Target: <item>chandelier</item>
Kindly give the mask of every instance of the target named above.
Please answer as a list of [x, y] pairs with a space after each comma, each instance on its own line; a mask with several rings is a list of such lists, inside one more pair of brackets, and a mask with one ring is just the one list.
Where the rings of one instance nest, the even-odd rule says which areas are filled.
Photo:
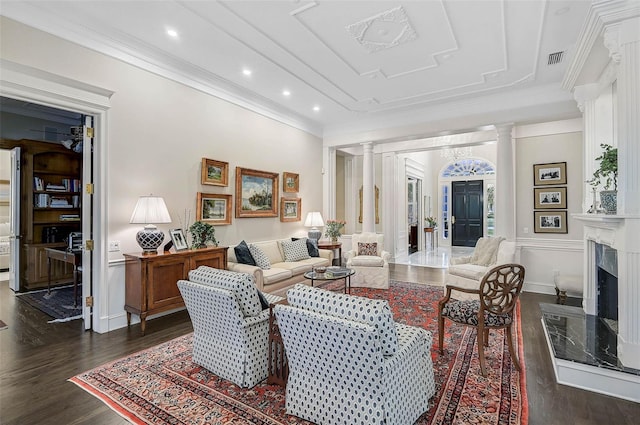
[[467, 158], [472, 156], [472, 147], [468, 146], [469, 147], [451, 148], [444, 149], [440, 151], [441, 157], [449, 159], [449, 160], [456, 161], [463, 158]]

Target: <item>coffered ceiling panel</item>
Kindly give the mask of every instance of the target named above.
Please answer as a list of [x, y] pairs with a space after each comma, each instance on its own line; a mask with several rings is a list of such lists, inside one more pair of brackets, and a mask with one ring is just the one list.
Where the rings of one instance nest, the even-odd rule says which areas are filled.
[[[435, 107], [451, 102], [558, 84], [562, 79], [567, 60], [548, 66], [548, 55], [559, 52], [562, 59], [570, 54], [589, 6], [590, 0], [485, 0], [367, 1], [115, 1], [3, 1], [2, 14], [109, 54], [131, 59], [138, 65], [213, 87], [226, 95], [243, 99], [247, 103], [325, 127], [368, 117], [376, 121], [384, 115]], [[175, 30], [178, 37], [167, 37], [167, 29]], [[250, 69], [250, 76], [242, 73]]]

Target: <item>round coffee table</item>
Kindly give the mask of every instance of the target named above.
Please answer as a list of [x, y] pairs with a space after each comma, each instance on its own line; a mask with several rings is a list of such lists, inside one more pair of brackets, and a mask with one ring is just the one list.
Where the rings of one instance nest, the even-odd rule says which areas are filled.
[[351, 276], [355, 274], [355, 270], [350, 268], [340, 267], [335, 266], [333, 267], [327, 267], [323, 273], [316, 272], [315, 269], [311, 271], [304, 273], [304, 277], [311, 280], [311, 286], [313, 287], [315, 281], [332, 281], [342, 279], [344, 279], [344, 292], [350, 294], [350, 280]]

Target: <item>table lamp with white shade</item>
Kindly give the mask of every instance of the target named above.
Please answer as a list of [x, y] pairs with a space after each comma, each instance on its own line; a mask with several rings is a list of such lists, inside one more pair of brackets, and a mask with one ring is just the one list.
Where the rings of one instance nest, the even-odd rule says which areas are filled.
[[309, 212], [306, 218], [304, 225], [306, 227], [312, 227], [308, 232], [308, 238], [318, 240], [322, 237], [322, 232], [317, 228], [325, 225], [320, 212]]
[[136, 240], [142, 249], [144, 254], [157, 253], [157, 249], [162, 243], [164, 239], [164, 232], [158, 230], [155, 224], [168, 223], [172, 221], [163, 198], [156, 196], [151, 195], [147, 196], [141, 196], [138, 200], [130, 220], [130, 224], [145, 224], [145, 227], [137, 233]]

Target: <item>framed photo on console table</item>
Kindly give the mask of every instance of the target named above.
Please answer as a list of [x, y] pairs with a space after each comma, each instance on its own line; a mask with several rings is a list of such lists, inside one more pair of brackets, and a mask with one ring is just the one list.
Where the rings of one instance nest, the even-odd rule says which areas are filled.
[[188, 247], [185, 236], [182, 229], [170, 229], [169, 233], [175, 249], [176, 251], [180, 251], [188, 249]]
[[566, 167], [566, 162], [557, 162], [559, 163], [533, 164], [534, 176], [534, 186], [566, 184], [567, 182]]
[[286, 198], [282, 197], [280, 205], [280, 222], [288, 222], [301, 221], [301, 198]]
[[567, 209], [567, 187], [543, 187], [541, 188], [534, 188], [534, 209]]
[[235, 214], [236, 218], [255, 217], [278, 217], [278, 205], [279, 173], [275, 173], [255, 170], [240, 167], [236, 167], [236, 187]]
[[231, 216], [232, 210], [232, 195], [218, 194], [213, 194], [198, 192], [197, 195], [197, 204], [196, 219], [214, 225], [229, 225], [233, 222]]
[[201, 184], [220, 186], [228, 186], [228, 162], [218, 161], [212, 159], [202, 158], [201, 175]]
[[568, 233], [567, 224], [567, 211], [534, 211], [534, 233]]

